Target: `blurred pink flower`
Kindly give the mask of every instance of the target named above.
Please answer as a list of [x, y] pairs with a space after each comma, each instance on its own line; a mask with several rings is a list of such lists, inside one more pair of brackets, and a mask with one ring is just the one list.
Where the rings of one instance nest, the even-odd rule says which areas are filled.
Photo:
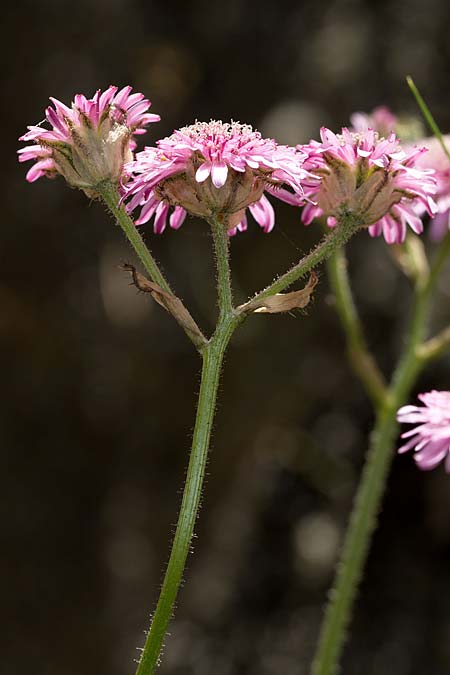
[[[450, 228], [450, 161], [443, 150], [439, 141], [434, 137], [423, 137], [420, 121], [415, 118], [399, 118], [395, 115], [385, 106], [376, 107], [370, 114], [358, 112], [352, 114], [350, 118], [352, 125], [351, 131], [362, 133], [370, 128], [386, 138], [393, 131], [401, 139], [405, 152], [411, 151], [418, 145], [427, 147], [429, 152], [418, 156], [415, 167], [423, 169], [434, 169], [437, 183], [437, 191], [435, 195], [435, 200], [437, 204], [437, 214], [431, 219], [429, 232], [431, 240], [440, 241], [445, 234]], [[426, 210], [419, 204], [417, 210], [418, 215], [422, 216]], [[445, 143], [450, 148], [450, 135], [443, 138]]]
[[450, 391], [432, 391], [428, 393], [419, 394], [418, 399], [424, 403], [424, 407], [409, 405], [400, 408], [397, 414], [398, 422], [419, 425], [402, 434], [401, 438], [409, 438], [408, 442], [397, 451], [403, 453], [413, 448], [415, 453], [414, 458], [420, 469], [427, 470], [435, 468], [439, 463], [445, 459], [445, 470], [450, 473]]
[[19, 161], [37, 160], [29, 170], [26, 177], [29, 182], [33, 182], [43, 176], [54, 177], [59, 174], [63, 175], [71, 186], [83, 189], [91, 196], [96, 184], [106, 179], [120, 181], [124, 163], [132, 160], [132, 151], [136, 146], [133, 136], [145, 133], [145, 126], [160, 119], [159, 115], [147, 113], [152, 103], [140, 93], [131, 94], [132, 88], [128, 85], [119, 91], [117, 87], [111, 86], [102, 93], [99, 89], [92, 98], [88, 99], [82, 94], [76, 95], [70, 108], [56, 99], [50, 98], [54, 107], [49, 106], [46, 110], [46, 119], [51, 126], [50, 130], [40, 126], [28, 126], [29, 131], [19, 139], [34, 143], [19, 150]]
[[275, 222], [274, 210], [265, 193], [297, 206], [304, 203], [304, 182], [318, 184], [318, 179], [302, 169], [306, 153], [291, 147], [278, 145], [274, 140], [264, 138], [250, 126], [234, 122], [209, 121], [196, 123], [176, 131], [172, 135], [157, 142], [157, 147], [148, 147], [138, 154], [135, 161], [125, 167], [131, 178], [124, 188], [124, 199], [128, 201], [127, 208], [130, 212], [139, 207], [141, 212], [135, 224], [144, 224], [154, 217], [154, 233], [163, 233], [169, 216], [170, 227], [178, 229], [188, 213], [205, 218], [218, 217], [232, 234], [247, 229], [246, 207], [265, 232], [271, 232]]
[[431, 196], [437, 191], [433, 169], [417, 168], [417, 160], [427, 148], [415, 148], [406, 153], [393, 132], [385, 140], [371, 129], [356, 134], [345, 128], [339, 136], [325, 128], [321, 128], [321, 143], [313, 140], [308, 145], [298, 146], [300, 151], [306, 153], [308, 157], [303, 168], [322, 177], [322, 181], [311, 185], [305, 192], [312, 202], [305, 207], [302, 214], [303, 223], [308, 224], [316, 217], [323, 215], [328, 216], [328, 226], [333, 227], [342, 213], [351, 213], [368, 225], [371, 236], [383, 235], [388, 244], [403, 242], [408, 224], [419, 235], [423, 229], [423, 224], [416, 211], [418, 204], [432, 216], [437, 208]]
[[380, 136], [385, 137], [389, 136], [390, 133], [398, 131], [397, 130], [398, 119], [387, 106], [381, 106], [376, 108], [369, 114], [361, 112], [355, 112], [350, 117], [352, 127], [351, 131], [358, 133], [364, 133], [371, 129], [377, 132]]
[[[437, 183], [437, 191], [435, 197], [437, 205], [437, 212], [430, 222], [430, 238], [435, 241], [440, 241], [450, 228], [450, 160], [446, 155], [439, 141], [434, 137], [424, 138], [419, 142], [428, 148], [429, 152], [418, 158], [416, 166], [423, 169], [434, 169]], [[446, 148], [450, 148], [450, 134], [443, 137]]]

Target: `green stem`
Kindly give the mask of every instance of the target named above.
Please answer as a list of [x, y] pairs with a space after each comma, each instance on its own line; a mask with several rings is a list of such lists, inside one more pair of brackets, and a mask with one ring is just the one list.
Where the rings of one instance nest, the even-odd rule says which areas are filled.
[[393, 454], [392, 449], [397, 429], [393, 407], [379, 417], [372, 435], [370, 447], [345, 539], [336, 573], [335, 582], [330, 595], [322, 626], [316, 653], [312, 668], [312, 675], [334, 675], [337, 670], [359, 582], [360, 582], [372, 535], [376, 526], [376, 518]]
[[101, 196], [104, 202], [121, 227], [144, 267], [153, 282], [157, 284], [167, 292], [171, 292], [170, 286], [162, 274], [156, 262], [148, 249], [132, 219], [126, 212], [123, 205], [119, 206], [120, 194], [116, 186], [107, 180], [99, 185], [96, 189]]
[[343, 245], [362, 227], [362, 223], [350, 214], [341, 217], [339, 224], [317, 244], [315, 248], [288, 271], [276, 279], [272, 283], [246, 303], [240, 306], [240, 312], [247, 313], [253, 304], [258, 304], [260, 300], [281, 292], [297, 280], [305, 276], [320, 263], [324, 261], [336, 250]]
[[334, 675], [337, 670], [358, 586], [362, 576], [370, 545], [372, 535], [375, 529], [388, 474], [394, 455], [393, 449], [398, 428], [396, 412], [407, 400], [425, 361], [420, 357], [420, 347], [426, 334], [432, 294], [440, 272], [450, 251], [450, 243], [446, 241], [441, 246], [426, 283], [417, 287], [412, 315], [408, 332], [409, 336], [405, 351], [398, 364], [383, 403], [379, 409], [364, 469], [358, 489], [344, 542], [333, 588], [330, 595], [322, 626], [315, 658], [312, 667], [312, 675]]
[[233, 306], [230, 269], [229, 264], [229, 254], [230, 238], [225, 223], [220, 223], [217, 219], [211, 218], [210, 223], [213, 237], [218, 279], [217, 277], [218, 300], [220, 309], [220, 319], [233, 312]]
[[342, 247], [336, 251], [328, 260], [328, 273], [330, 284], [335, 296], [337, 310], [345, 330], [348, 352], [351, 364], [359, 377], [376, 408], [383, 402], [386, 394], [386, 384], [383, 376], [376, 362], [367, 345], [362, 327], [354, 301], [348, 277], [347, 262], [345, 251]]
[[164, 638], [173, 613], [174, 606], [182, 578], [193, 535], [203, 485], [221, 368], [227, 346], [234, 331], [244, 317], [237, 316], [233, 311], [229, 264], [229, 246], [226, 228], [214, 220], [211, 224], [213, 234], [218, 278], [217, 282], [220, 316], [214, 335], [201, 352], [203, 360], [201, 383], [191, 452], [177, 526], [170, 557], [158, 602], [137, 670], [135, 675], [153, 675], [158, 664]]
[[194, 531], [204, 478], [221, 368], [225, 351], [230, 338], [236, 326], [236, 322], [234, 317], [218, 326], [216, 333], [203, 351], [203, 363], [201, 383], [191, 452], [177, 527], [168, 564], [158, 602], [137, 670], [135, 675], [152, 675], [155, 671], [167, 629], [173, 613], [174, 606], [182, 578]]
[[450, 349], [450, 326], [447, 327], [421, 345], [419, 349], [419, 355], [423, 360], [428, 361], [434, 360], [442, 355]]

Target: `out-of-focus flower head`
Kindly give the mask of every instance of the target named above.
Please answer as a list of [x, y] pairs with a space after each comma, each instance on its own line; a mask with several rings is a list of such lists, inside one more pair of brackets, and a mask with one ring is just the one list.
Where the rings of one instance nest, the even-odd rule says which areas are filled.
[[218, 218], [231, 234], [247, 229], [246, 207], [265, 232], [271, 232], [275, 221], [274, 210], [265, 193], [297, 206], [304, 203], [304, 184], [315, 185], [320, 181], [302, 168], [307, 154], [298, 149], [278, 145], [273, 139], [265, 139], [250, 126], [234, 122], [211, 121], [196, 123], [176, 131], [172, 135], [157, 142], [156, 147], [147, 147], [125, 168], [131, 177], [124, 187], [124, 198], [129, 212], [139, 207], [141, 212], [136, 222], [139, 226], [154, 217], [154, 231], [159, 234], [165, 230], [168, 216], [170, 226], [176, 229], [182, 225], [187, 213], [207, 219]]
[[403, 144], [410, 143], [416, 143], [424, 134], [424, 129], [421, 120], [415, 116], [396, 115], [386, 106], [381, 106], [374, 109], [371, 113], [357, 112], [353, 113], [350, 117], [351, 124], [350, 131], [357, 133], [364, 133], [370, 129], [372, 129], [377, 132], [379, 136], [387, 138], [393, 131]]
[[362, 112], [355, 112], [350, 117], [351, 124], [352, 126], [351, 131], [363, 134], [372, 129], [377, 132], [380, 136], [385, 137], [389, 136], [389, 134], [396, 131], [398, 122], [397, 116], [386, 106], [381, 106], [376, 108], [369, 114]]
[[35, 160], [35, 164], [29, 169], [26, 177], [29, 182], [33, 182], [43, 176], [52, 178], [61, 173], [71, 186], [82, 189], [91, 197], [96, 197], [95, 186], [105, 180], [120, 181], [124, 163], [132, 160], [132, 152], [136, 146], [133, 136], [145, 133], [145, 126], [160, 119], [159, 115], [147, 113], [151, 105], [141, 92], [132, 94], [132, 89], [129, 85], [119, 91], [117, 87], [111, 86], [102, 93], [99, 89], [92, 98], [88, 99], [82, 94], [76, 95], [70, 108], [54, 98], [50, 98], [53, 105], [48, 107], [45, 112], [47, 121], [52, 129], [39, 126], [28, 126], [28, 132], [19, 139], [33, 144], [19, 150], [19, 161]]
[[418, 425], [402, 434], [402, 438], [410, 439], [397, 451], [401, 453], [414, 449], [414, 458], [419, 468], [425, 470], [433, 469], [445, 459], [445, 469], [450, 474], [450, 391], [433, 391], [417, 396], [424, 406], [407, 405], [399, 409], [397, 416], [398, 422]]
[[[387, 137], [392, 131], [400, 139], [406, 152], [413, 150], [416, 145], [427, 147], [429, 151], [417, 158], [416, 167], [423, 169], [434, 169], [437, 188], [435, 199], [437, 206], [437, 213], [430, 221], [430, 238], [435, 241], [440, 241], [445, 234], [450, 228], [450, 161], [443, 150], [439, 141], [434, 137], [424, 137], [423, 125], [417, 117], [397, 117], [386, 105], [374, 109], [370, 114], [359, 112], [354, 113], [350, 118], [352, 126], [350, 130], [359, 133], [364, 133], [370, 128], [377, 132], [382, 136]], [[444, 137], [445, 146], [450, 147], [450, 134]], [[418, 215], [423, 215], [425, 210], [419, 203], [417, 211]]]
[[325, 215], [329, 226], [333, 227], [342, 215], [351, 214], [368, 227], [372, 237], [382, 235], [389, 244], [403, 242], [408, 224], [415, 233], [421, 233], [423, 229], [422, 220], [416, 213], [418, 204], [432, 216], [437, 208], [431, 196], [437, 191], [433, 170], [418, 168], [417, 163], [419, 157], [426, 152], [426, 148], [415, 148], [407, 153], [402, 149], [395, 134], [391, 133], [386, 139], [381, 137], [372, 128], [357, 134], [344, 127], [339, 135], [326, 128], [321, 128], [321, 142], [313, 140], [307, 145], [299, 146], [300, 150], [308, 155], [303, 167], [323, 180], [305, 192], [312, 202], [303, 209], [302, 220], [307, 225], [316, 217]]
[[[437, 204], [437, 212], [430, 222], [430, 238], [435, 241], [440, 241], [443, 237], [450, 229], [450, 160], [445, 153], [438, 139], [434, 137], [430, 137], [421, 139], [420, 143], [428, 147], [429, 152], [418, 158], [417, 167], [425, 169], [434, 169], [437, 183], [437, 191], [435, 195], [435, 199]], [[450, 134], [443, 137], [446, 148], [450, 148]], [[419, 214], [422, 212], [419, 207]]]

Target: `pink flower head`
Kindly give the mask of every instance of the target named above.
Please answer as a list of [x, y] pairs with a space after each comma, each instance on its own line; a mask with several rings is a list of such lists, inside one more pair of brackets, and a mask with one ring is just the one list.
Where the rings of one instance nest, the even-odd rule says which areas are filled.
[[145, 133], [145, 126], [160, 119], [159, 115], [147, 113], [151, 103], [140, 93], [131, 93], [132, 89], [129, 85], [119, 91], [117, 87], [111, 86], [102, 93], [99, 89], [92, 98], [88, 99], [82, 94], [76, 95], [70, 108], [56, 99], [50, 98], [53, 104], [46, 109], [45, 114], [51, 129], [39, 126], [28, 126], [29, 131], [19, 139], [33, 143], [19, 150], [19, 162], [33, 160], [37, 161], [29, 170], [26, 177], [29, 182], [33, 182], [42, 176], [53, 177], [62, 174], [71, 186], [81, 188], [90, 196], [95, 196], [95, 186], [103, 180], [120, 181], [124, 163], [132, 160], [132, 151], [136, 146], [133, 136]]
[[[418, 157], [417, 166], [422, 169], [434, 169], [437, 183], [437, 191], [435, 197], [437, 205], [437, 212], [430, 224], [430, 238], [435, 241], [440, 241], [450, 228], [450, 161], [443, 149], [439, 141], [435, 137], [423, 138], [421, 142], [430, 150], [425, 155]], [[450, 148], [450, 134], [443, 137], [446, 148]], [[424, 210], [419, 208], [419, 214]]]
[[304, 201], [303, 180], [316, 184], [318, 180], [303, 169], [302, 165], [306, 155], [300, 150], [286, 146], [278, 146], [274, 140], [264, 139], [248, 125], [232, 122], [212, 121], [208, 123], [199, 122], [176, 131], [172, 135], [157, 142], [157, 147], [146, 147], [126, 169], [132, 178], [124, 187], [124, 199], [128, 200], [127, 208], [130, 212], [137, 207], [141, 209], [137, 224], [144, 224], [154, 216], [154, 232], [164, 232], [170, 210], [169, 225], [176, 229], [182, 225], [187, 213], [208, 219], [216, 217], [223, 222], [231, 234], [247, 229], [246, 207], [265, 232], [271, 232], [275, 222], [274, 209], [264, 193], [270, 194], [290, 204], [299, 205]]
[[417, 168], [417, 160], [427, 148], [415, 148], [406, 154], [393, 132], [385, 140], [371, 129], [356, 134], [344, 128], [339, 136], [328, 129], [321, 128], [321, 142], [313, 141], [298, 149], [308, 154], [304, 168], [322, 177], [322, 181], [305, 192], [312, 202], [303, 209], [302, 220], [307, 225], [316, 217], [326, 214], [329, 226], [334, 226], [341, 215], [351, 214], [369, 228], [371, 236], [383, 235], [388, 244], [403, 242], [408, 224], [417, 234], [423, 231], [422, 222], [416, 211], [418, 204], [432, 216], [435, 212], [436, 206], [431, 196], [436, 192], [436, 183], [433, 170]]
[[356, 112], [351, 115], [350, 119], [352, 126], [352, 131], [363, 134], [371, 128], [381, 136], [386, 137], [392, 132], [397, 132], [398, 119], [387, 106], [381, 106], [376, 108], [369, 114], [361, 112]]
[[450, 474], [450, 391], [432, 391], [418, 396], [424, 407], [411, 405], [407, 405], [399, 409], [397, 416], [398, 421], [402, 423], [417, 424], [417, 426], [402, 434], [402, 438], [408, 438], [407, 443], [399, 448], [398, 452], [402, 453], [414, 448], [414, 458], [420, 469], [427, 470], [435, 468], [439, 463], [445, 459], [445, 469]]

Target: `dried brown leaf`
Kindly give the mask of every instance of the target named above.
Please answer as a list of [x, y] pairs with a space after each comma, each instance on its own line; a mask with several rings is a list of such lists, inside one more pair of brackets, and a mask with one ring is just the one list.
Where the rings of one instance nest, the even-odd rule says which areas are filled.
[[276, 294], [272, 296], [266, 297], [258, 301], [247, 303], [248, 311], [256, 313], [279, 313], [288, 312], [294, 309], [303, 308], [309, 304], [312, 294], [318, 282], [318, 275], [313, 271], [305, 287], [297, 291]]
[[144, 276], [138, 272], [134, 266], [127, 264], [123, 264], [122, 269], [131, 273], [134, 285], [142, 292], [151, 294], [154, 300], [173, 316], [197, 347], [200, 348], [206, 344], [207, 340], [193, 318], [180, 299], [175, 295], [164, 290], [157, 284], [149, 280]]

